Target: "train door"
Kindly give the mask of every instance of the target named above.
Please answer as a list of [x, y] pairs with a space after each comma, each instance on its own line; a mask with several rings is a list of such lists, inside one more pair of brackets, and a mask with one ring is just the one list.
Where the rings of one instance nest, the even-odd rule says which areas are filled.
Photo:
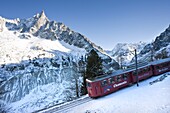
[[97, 82], [94, 88], [95, 88], [96, 95], [99, 96], [101, 95], [101, 91], [100, 82]]
[[132, 85], [134, 81], [133, 78], [133, 76], [132, 71], [128, 73], [128, 75], [129, 85]]

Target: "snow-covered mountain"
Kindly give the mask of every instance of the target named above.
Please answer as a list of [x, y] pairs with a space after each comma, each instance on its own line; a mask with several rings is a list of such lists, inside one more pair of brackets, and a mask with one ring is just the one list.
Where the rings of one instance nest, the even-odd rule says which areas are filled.
[[170, 57], [170, 25], [164, 32], [159, 35], [161, 36], [157, 36], [154, 41], [150, 43], [146, 43], [142, 42], [132, 44], [122, 43], [118, 43], [114, 48], [112, 51], [107, 51], [107, 53], [111, 56], [119, 63], [120, 67], [123, 65], [125, 65], [130, 62], [133, 63], [135, 60], [134, 56], [134, 52], [131, 52], [135, 49], [137, 50], [138, 62], [148, 62], [153, 60], [166, 58]]
[[[96, 50], [99, 55], [103, 60], [103, 64], [108, 68], [105, 68], [106, 71], [110, 69], [118, 69], [118, 64], [98, 46], [93, 43], [87, 38], [79, 33], [73, 31], [65, 25], [61, 23], [54, 21], [50, 21], [45, 14], [43, 10], [40, 14], [37, 14], [31, 18], [27, 19], [19, 19], [19, 18], [11, 20], [0, 17], [0, 84], [0, 111], [3, 108], [10, 111], [10, 105], [14, 102], [22, 102], [21, 108], [25, 108], [29, 106], [35, 107], [34, 111], [35, 110], [41, 109], [37, 106], [46, 107], [54, 104], [58, 104], [63, 102], [68, 101], [77, 96], [75, 91], [76, 87], [75, 83], [77, 82], [80, 88], [81, 87], [82, 81], [81, 71], [85, 69], [85, 58], [87, 53], [92, 49]], [[32, 100], [27, 98], [33, 97], [35, 98]]]
[[141, 51], [138, 55], [140, 61], [141, 60], [149, 61], [153, 60], [166, 58], [170, 57], [170, 25], [167, 29], [158, 36], [156, 37], [154, 41], [146, 45]]
[[[35, 15], [31, 18], [27, 19], [18, 19], [11, 20], [5, 19], [1, 17], [0, 20], [1, 25], [0, 30], [1, 32], [6, 30], [7, 31], [13, 31], [13, 34], [21, 39], [29, 39], [33, 37], [31, 36], [37, 37], [41, 39], [46, 39], [49, 41], [57, 41], [60, 47], [62, 45], [66, 50], [64, 50], [66, 52], [74, 51], [76, 50], [74, 48], [82, 49], [84, 52], [88, 52], [93, 49], [95, 49], [102, 58], [105, 64], [112, 63], [110, 64], [114, 64], [115, 68], [118, 66], [115, 61], [110, 58], [104, 51], [101, 47], [96, 45], [87, 38], [79, 33], [73, 31], [68, 27], [62, 23], [54, 21], [50, 21], [46, 16], [43, 10], [39, 15], [39, 13]], [[39, 50], [43, 48], [38, 46], [39, 45], [34, 45], [36, 46], [31, 48], [36, 49], [38, 49]], [[63, 48], [58, 47], [56, 50], [60, 51], [60, 49], [63, 53]], [[48, 45], [52, 45], [50, 44], [45, 44]], [[71, 50], [69, 51], [68, 49], [69, 49]]]
[[142, 49], [143, 49], [146, 44], [147, 43], [141, 42], [137, 43], [119, 43], [112, 49], [114, 50], [108, 51], [107, 52], [108, 54], [114, 58], [112, 59], [114, 59], [118, 62], [120, 66], [124, 64], [124, 65], [130, 62], [134, 56], [134, 49], [138, 50], [137, 51], [138, 54]]
[[[73, 31], [65, 25], [62, 23], [54, 21], [50, 21], [46, 16], [43, 10], [40, 14], [37, 14], [31, 18], [27, 19], [20, 19], [10, 20], [4, 19], [1, 17], [2, 24], [0, 25], [2, 26], [1, 31], [6, 28], [11, 31], [15, 31], [21, 33], [20, 36], [22, 38], [29, 38], [29, 35], [31, 35], [45, 39], [63, 41], [69, 44], [80, 48], [84, 48], [85, 50], [89, 51], [93, 48], [101, 52], [104, 52], [102, 48], [98, 46], [93, 43], [87, 38], [79, 33]], [[24, 33], [28, 33], [27, 35]], [[4, 24], [6, 25], [3, 25]]]

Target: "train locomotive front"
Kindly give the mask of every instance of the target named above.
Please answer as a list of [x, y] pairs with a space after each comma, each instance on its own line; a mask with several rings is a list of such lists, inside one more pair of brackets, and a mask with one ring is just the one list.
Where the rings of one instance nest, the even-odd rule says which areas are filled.
[[87, 87], [87, 89], [89, 96], [93, 98], [103, 96], [109, 94], [118, 90], [121, 88], [128, 86], [132, 81], [130, 80], [132, 80], [130, 74], [131, 72], [122, 73], [122, 70], [120, 75], [120, 72], [117, 73], [117, 72], [110, 75], [106, 75], [98, 78], [93, 79], [89, 80], [91, 79], [86, 79]]

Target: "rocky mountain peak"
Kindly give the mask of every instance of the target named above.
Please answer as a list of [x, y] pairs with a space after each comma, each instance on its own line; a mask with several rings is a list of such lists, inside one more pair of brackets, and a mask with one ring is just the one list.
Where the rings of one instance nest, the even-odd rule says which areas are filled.
[[39, 19], [47, 19], [48, 21], [48, 19], [46, 15], [44, 10], [40, 11], [42, 12], [36, 14], [35, 16], [34, 14], [34, 18]]
[[30, 32], [34, 34], [34, 33], [38, 32], [36, 31], [38, 30], [48, 22], [49, 22], [49, 20], [46, 16], [44, 11], [43, 11], [39, 14], [40, 13], [36, 14], [35, 18], [36, 20], [34, 26], [33, 26], [31, 30], [30, 28]]
[[40, 14], [40, 17], [46, 17], [44, 10], [42, 10]]

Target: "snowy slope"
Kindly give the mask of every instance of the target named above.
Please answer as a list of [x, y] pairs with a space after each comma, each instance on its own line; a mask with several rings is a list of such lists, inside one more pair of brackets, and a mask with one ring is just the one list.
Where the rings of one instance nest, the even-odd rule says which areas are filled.
[[147, 80], [140, 82], [138, 87], [135, 85], [132, 86], [118, 91], [114, 93], [104, 97], [99, 98], [69, 110], [68, 113], [78, 113], [76, 112], [83, 113], [169, 113], [170, 109], [170, 100], [169, 102], [170, 96], [170, 81], [170, 72], [166, 73], [166, 77], [167, 76], [163, 81], [155, 83], [152, 85], [148, 84], [161, 76], [165, 75], [164, 74], [154, 77], [151, 78]]
[[[29, 39], [21, 39], [15, 34], [14, 36], [14, 32], [8, 31], [0, 33], [0, 45], [1, 49], [0, 56], [0, 64], [18, 63], [23, 60], [28, 60], [37, 57], [41, 58], [42, 57], [46, 57], [51, 58], [55, 56], [55, 54], [51, 52], [54, 50], [59, 51], [58, 54], [62, 53], [63, 52], [73, 54], [78, 53], [82, 55], [86, 54], [85, 50], [81, 49], [82, 48], [73, 47], [70, 45], [64, 43], [59, 42], [58, 40], [54, 41], [38, 38], [31, 35], [27, 35], [31, 38]], [[67, 46], [67, 47], [65, 46], [66, 44]], [[26, 35], [25, 33], [24, 35]]]

